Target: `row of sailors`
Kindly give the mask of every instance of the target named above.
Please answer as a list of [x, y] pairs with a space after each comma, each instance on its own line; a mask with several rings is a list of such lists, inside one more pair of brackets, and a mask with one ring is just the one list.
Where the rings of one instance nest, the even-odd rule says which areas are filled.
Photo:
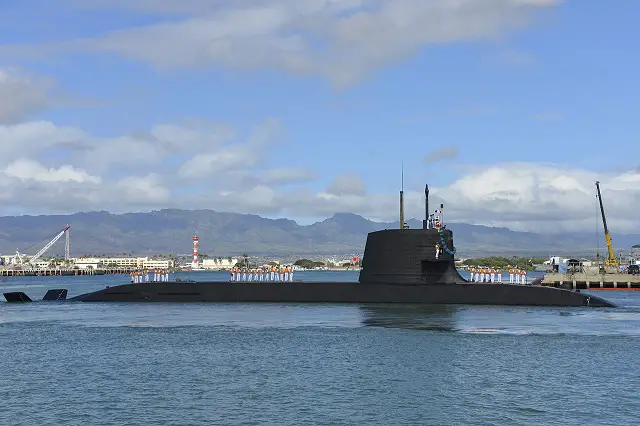
[[230, 271], [230, 281], [293, 281], [293, 267], [285, 267], [257, 268], [251, 269], [234, 267]]
[[156, 282], [169, 282], [169, 270], [151, 270], [149, 271], [135, 271], [130, 274], [131, 279], [131, 283]]
[[[501, 268], [493, 269], [495, 268], [471, 267], [470, 270], [470, 282], [488, 282], [495, 283], [493, 282], [502, 283], [503, 281], [503, 272]], [[509, 283], [522, 284], [527, 284], [526, 269], [512, 268], [508, 268], [509, 278]]]

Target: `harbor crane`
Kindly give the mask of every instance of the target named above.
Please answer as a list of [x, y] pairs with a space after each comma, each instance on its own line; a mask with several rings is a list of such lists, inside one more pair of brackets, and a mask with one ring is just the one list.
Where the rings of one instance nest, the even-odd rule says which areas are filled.
[[[69, 235], [68, 233], [70, 229], [70, 225], [68, 225], [39, 251], [26, 262], [32, 265], [52, 246], [64, 235]], [[65, 257], [69, 257], [69, 239], [67, 238], [65, 249]]]
[[608, 251], [608, 258], [605, 262], [605, 266], [613, 267], [617, 267], [619, 264], [616, 258], [615, 258], [610, 235], [607, 224], [600, 189], [600, 182], [596, 181], [595, 183], [597, 191], [597, 196], [599, 203], [604, 229], [606, 243]]

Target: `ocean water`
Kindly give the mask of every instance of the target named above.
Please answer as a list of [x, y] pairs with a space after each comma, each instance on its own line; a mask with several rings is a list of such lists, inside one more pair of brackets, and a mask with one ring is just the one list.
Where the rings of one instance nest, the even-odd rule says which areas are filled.
[[[255, 304], [204, 304], [0, 303], [0, 401], [0, 425], [233, 425], [237, 424], [434, 425], [540, 425], [616, 425], [637, 424], [640, 405], [636, 394], [640, 380], [640, 292], [617, 291], [596, 293], [621, 305], [617, 308], [547, 308], [535, 307]], [[68, 287], [70, 296], [121, 283], [129, 277], [106, 276], [98, 277], [25, 277], [0, 280], [0, 291], [24, 291], [37, 300], [50, 288]], [[321, 280], [357, 280], [357, 272], [300, 272], [295, 278]], [[227, 279], [226, 273], [190, 273], [180, 278], [203, 279]]]

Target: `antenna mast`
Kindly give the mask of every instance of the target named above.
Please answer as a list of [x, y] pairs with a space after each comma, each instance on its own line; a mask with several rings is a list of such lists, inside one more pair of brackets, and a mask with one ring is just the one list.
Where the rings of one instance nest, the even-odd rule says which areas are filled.
[[404, 181], [403, 172], [403, 163], [402, 161], [401, 172], [401, 180], [400, 201], [400, 221], [399, 226], [400, 224], [400, 229], [405, 229], [404, 211], [404, 207], [403, 186], [403, 179]]

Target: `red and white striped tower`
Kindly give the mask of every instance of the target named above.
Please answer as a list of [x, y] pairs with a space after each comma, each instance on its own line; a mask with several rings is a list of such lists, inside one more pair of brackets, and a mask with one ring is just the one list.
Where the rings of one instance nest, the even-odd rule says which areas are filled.
[[197, 234], [197, 232], [192, 239], [193, 241], [193, 267], [198, 267], [199, 265], [199, 261], [198, 257], [199, 251], [199, 238]]

